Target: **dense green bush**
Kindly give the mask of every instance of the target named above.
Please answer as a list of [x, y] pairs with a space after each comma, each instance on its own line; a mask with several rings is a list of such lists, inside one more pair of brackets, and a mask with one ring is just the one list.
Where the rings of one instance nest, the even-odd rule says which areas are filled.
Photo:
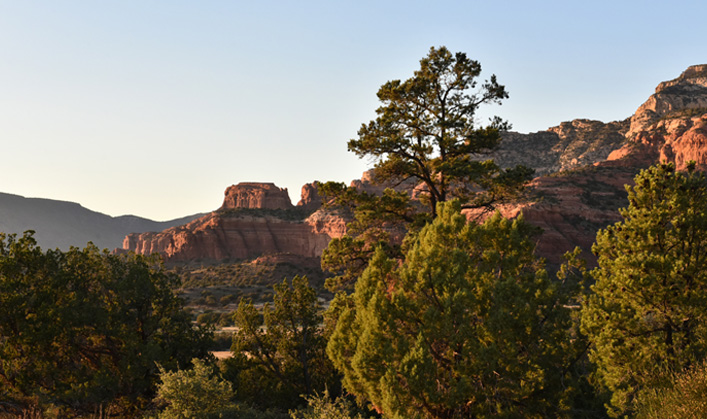
[[238, 396], [238, 400], [257, 407], [266, 408], [272, 406], [288, 409], [300, 407], [304, 402], [302, 396], [310, 395], [328, 388], [338, 392], [339, 380], [325, 352], [326, 340], [321, 329], [321, 308], [314, 289], [309, 286], [307, 277], [295, 277], [291, 281], [285, 280], [274, 287], [273, 302], [265, 304], [261, 314], [251, 301], [241, 301], [234, 317], [237, 329], [233, 336], [232, 357], [224, 361], [224, 375], [234, 383]]
[[235, 410], [235, 405], [232, 400], [234, 394], [230, 383], [214, 375], [213, 367], [208, 366], [203, 360], [194, 359], [192, 368], [188, 370], [179, 370], [172, 372], [161, 370], [160, 377], [161, 382], [157, 390], [157, 401], [166, 404], [166, 408], [159, 414], [159, 419], [174, 419], [191, 418], [198, 419], [215, 418], [224, 412]]
[[677, 172], [673, 164], [659, 164], [641, 172], [635, 179], [635, 186], [629, 188], [629, 206], [621, 211], [623, 220], [599, 232], [593, 250], [598, 257], [598, 268], [591, 272], [597, 282], [582, 309], [582, 327], [592, 343], [590, 355], [603, 385], [612, 395], [610, 414], [620, 416], [633, 413], [636, 397], [643, 390], [660, 387], [666, 374], [677, 373], [707, 357], [707, 203], [707, 179], [704, 173], [694, 171], [694, 165], [689, 165], [686, 173]]
[[402, 262], [389, 258], [379, 249], [357, 282], [352, 305], [341, 312], [326, 351], [342, 374], [345, 389], [384, 413], [385, 417], [400, 419], [418, 418], [443, 419], [474, 417], [555, 417], [572, 415], [571, 397], [577, 390], [568, 368], [581, 352], [570, 335], [571, 323], [568, 295], [547, 276], [542, 262], [534, 256], [534, 228], [521, 218], [511, 221], [497, 214], [481, 225], [469, 223], [461, 213], [458, 200], [438, 204], [436, 220], [406, 239], [407, 251]]
[[204, 329], [194, 328], [181, 300], [172, 293], [178, 280], [164, 270], [159, 260], [134, 254], [112, 255], [91, 245], [83, 249], [73, 248], [67, 252], [56, 250], [41, 251], [30, 232], [21, 237], [0, 234], [0, 401], [0, 411], [19, 415], [29, 413], [63, 417], [96, 414], [129, 416], [145, 407], [153, 397], [158, 375], [157, 362], [168, 369], [186, 366], [193, 357], [206, 357], [211, 335]]

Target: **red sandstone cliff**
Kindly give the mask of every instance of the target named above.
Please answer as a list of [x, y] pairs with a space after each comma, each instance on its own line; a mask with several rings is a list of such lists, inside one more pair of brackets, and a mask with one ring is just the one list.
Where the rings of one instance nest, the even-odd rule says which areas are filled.
[[[627, 205], [624, 184], [630, 184], [638, 171], [660, 161], [674, 162], [680, 170], [690, 160], [696, 161], [698, 168], [707, 169], [707, 66], [692, 66], [677, 79], [659, 84], [655, 92], [630, 119], [606, 124], [598, 121], [575, 120], [536, 134], [507, 133], [495, 157], [504, 168], [521, 164], [536, 168], [541, 176], [529, 184], [527, 200], [498, 208], [505, 216], [514, 217], [522, 212], [527, 220], [544, 230], [538, 240], [537, 252], [552, 264], [561, 264], [563, 254], [579, 244], [588, 257], [598, 229], [619, 220], [618, 208]], [[286, 191], [271, 184], [242, 183], [228, 188], [221, 209], [183, 226], [172, 228], [159, 233], [130, 234], [125, 239], [123, 248], [141, 253], [161, 252], [168, 260], [181, 261], [200, 259], [242, 259], [277, 253], [313, 258], [319, 257], [331, 238], [345, 234], [345, 220], [335, 214], [319, 209], [321, 203], [315, 183], [302, 187], [302, 198], [296, 208], [292, 206]], [[370, 192], [380, 192], [383, 188], [373, 182], [368, 171], [360, 180], [353, 181], [351, 185]], [[401, 188], [413, 190], [415, 185], [406, 185]]]
[[[573, 130], [582, 129], [580, 142], [593, 144], [603, 150], [597, 156], [605, 155], [588, 164], [537, 178], [528, 187], [530, 199], [525, 202], [498, 208], [505, 216], [514, 217], [522, 211], [525, 219], [544, 230], [538, 240], [537, 254], [547, 258], [552, 265], [561, 263], [563, 254], [577, 246], [581, 246], [592, 263], [590, 249], [595, 239], [597, 230], [621, 219], [618, 209], [627, 205], [625, 185], [633, 183], [633, 178], [640, 170], [658, 162], [673, 162], [680, 171], [688, 161], [696, 161], [698, 169], [707, 170], [707, 65], [691, 67], [675, 80], [661, 83], [647, 102], [640, 106], [630, 120], [630, 129], [626, 131], [626, 121], [613, 127], [592, 121], [569, 125], [565, 123], [550, 131], [561, 137], [562, 131], [571, 135]], [[527, 159], [538, 148], [528, 143], [530, 150], [524, 151], [522, 145], [526, 138], [516, 138], [513, 145], [514, 153]], [[620, 141], [615, 138], [618, 132], [625, 132], [625, 139]], [[547, 159], [541, 161], [542, 167], [548, 166]], [[509, 159], [508, 165], [519, 163]], [[470, 219], [476, 215], [469, 212]]]
[[280, 188], [271, 183], [261, 183], [243, 182], [236, 185], [232, 185], [226, 189], [223, 204], [221, 210], [244, 208], [255, 209], [291, 209], [292, 205], [287, 189]]
[[285, 220], [269, 215], [246, 215], [235, 213], [214, 212], [183, 226], [171, 228], [158, 233], [129, 234], [124, 241], [124, 248], [143, 254], [160, 253], [169, 261], [184, 261], [202, 259], [213, 260], [254, 258], [264, 254], [287, 253], [305, 257], [318, 257], [331, 239], [325, 231], [317, 232], [306, 222]]
[[306, 184], [301, 188], [301, 198], [297, 205], [297, 207], [301, 208], [307, 211], [313, 211], [319, 209], [322, 205], [322, 200], [319, 194], [318, 190], [320, 182], [316, 181], [312, 183]]
[[[624, 184], [630, 184], [639, 169], [632, 166], [609, 163], [601, 163], [596, 166], [589, 166], [569, 172], [534, 179], [528, 187], [529, 199], [524, 203], [502, 205], [497, 208], [505, 217], [514, 218], [522, 212], [524, 218], [532, 224], [543, 229], [537, 241], [536, 253], [547, 259], [549, 264], [556, 266], [563, 262], [563, 255], [578, 246], [584, 250], [584, 257], [592, 262], [591, 247], [599, 229], [620, 220], [618, 209], [627, 205]], [[477, 213], [467, 210], [467, 218], [477, 220]]]
[[313, 212], [321, 203], [316, 195], [316, 184], [303, 186], [304, 195], [299, 208], [291, 205], [287, 191], [269, 183], [241, 183], [230, 187], [226, 190], [223, 204], [220, 209], [187, 224], [159, 232], [133, 233], [124, 238], [123, 248], [141, 254], [159, 253], [169, 261], [249, 259], [269, 254], [286, 254], [309, 258], [319, 257], [331, 238], [343, 234], [344, 221], [333, 215], [315, 212], [307, 217], [307, 213]]

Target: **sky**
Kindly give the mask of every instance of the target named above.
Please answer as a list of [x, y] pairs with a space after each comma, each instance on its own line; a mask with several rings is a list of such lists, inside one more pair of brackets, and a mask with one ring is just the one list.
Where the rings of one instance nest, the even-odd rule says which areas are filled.
[[536, 132], [579, 117], [609, 122], [630, 117], [661, 81], [673, 79], [690, 65], [707, 63], [707, 1], [596, 0], [592, 1], [458, 1], [374, 0], [343, 1], [107, 0], [0, 0], [0, 192], [76, 202], [87, 208], [113, 216], [131, 214], [161, 221], [219, 208], [226, 187], [241, 182], [271, 182], [287, 188], [294, 203], [299, 201], [301, 186], [314, 180], [351, 182], [374, 164], [347, 151], [347, 140], [357, 137], [358, 128], [376, 117], [378, 88], [388, 80], [409, 79], [431, 47], [445, 46], [482, 63], [482, 80], [495, 74], [511, 95], [502, 105], [482, 108], [480, 122], [495, 114], [507, 119], [519, 133]]

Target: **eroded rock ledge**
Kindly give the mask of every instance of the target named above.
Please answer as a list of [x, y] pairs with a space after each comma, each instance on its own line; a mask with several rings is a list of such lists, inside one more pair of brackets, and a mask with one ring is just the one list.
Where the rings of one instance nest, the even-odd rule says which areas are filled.
[[286, 190], [269, 183], [251, 183], [232, 185], [226, 189], [223, 205], [217, 210], [187, 224], [158, 232], [134, 233], [125, 237], [122, 249], [140, 254], [160, 253], [167, 261], [174, 262], [200, 260], [250, 259], [269, 254], [295, 255], [307, 258], [319, 257], [331, 238], [343, 234], [345, 222], [334, 215], [317, 213], [322, 201], [318, 198], [316, 182], [303, 187], [303, 196], [296, 208], [291, 203]]

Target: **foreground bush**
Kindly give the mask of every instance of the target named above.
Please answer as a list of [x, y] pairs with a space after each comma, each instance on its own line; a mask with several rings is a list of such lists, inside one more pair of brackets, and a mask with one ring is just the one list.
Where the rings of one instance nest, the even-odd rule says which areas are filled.
[[453, 201], [438, 205], [438, 217], [419, 232], [407, 238], [407, 251], [402, 262], [390, 259], [379, 249], [356, 284], [353, 307], [344, 309], [326, 349], [336, 367], [344, 374], [344, 388], [390, 418], [416, 418], [447, 419], [465, 417], [555, 417], [570, 414], [569, 398], [574, 386], [567, 368], [575, 358], [569, 334], [571, 323], [567, 300], [555, 282], [549, 280], [541, 261], [534, 256], [533, 228], [521, 219], [510, 221], [496, 215], [482, 225], [470, 224], [460, 212], [460, 203]]
[[157, 390], [158, 400], [166, 404], [166, 409], [159, 415], [159, 419], [202, 418], [219, 417], [223, 412], [236, 410], [232, 400], [234, 393], [230, 383], [214, 375], [214, 370], [203, 361], [198, 359], [193, 359], [193, 369], [187, 370], [180, 370], [172, 372], [162, 370], [160, 375], [161, 383]]
[[154, 395], [159, 372], [157, 363], [168, 369], [187, 366], [193, 357], [206, 357], [210, 334], [194, 328], [179, 299], [171, 292], [177, 281], [165, 272], [159, 260], [137, 255], [112, 255], [91, 245], [83, 249], [73, 248], [67, 252], [56, 250], [41, 251], [30, 232], [21, 237], [0, 234], [0, 401], [0, 414], [29, 414], [64, 417], [93, 415], [98, 416], [134, 416], [150, 402]]

